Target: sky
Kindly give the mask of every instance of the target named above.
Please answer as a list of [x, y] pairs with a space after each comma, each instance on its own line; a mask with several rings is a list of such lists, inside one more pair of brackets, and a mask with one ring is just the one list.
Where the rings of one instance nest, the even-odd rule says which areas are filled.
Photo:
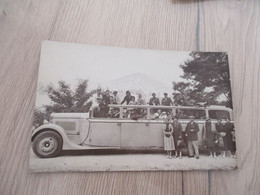
[[[49, 41], [44, 41], [42, 45], [38, 83], [38, 89], [46, 86], [51, 83], [55, 86], [59, 80], [64, 80], [68, 83], [70, 83], [72, 87], [75, 87], [77, 82], [81, 79], [89, 79], [89, 88], [92, 89], [97, 87], [98, 83], [103, 83], [136, 73], [142, 73], [160, 81], [170, 87], [172, 86], [172, 81], [181, 81], [182, 69], [178, 66], [188, 59], [190, 51], [174, 51], [152, 50], [122, 48], [103, 46], [85, 45], [81, 44], [65, 43]], [[47, 101], [48, 97], [41, 95], [38, 90], [36, 102], [36, 106], [39, 106]]]

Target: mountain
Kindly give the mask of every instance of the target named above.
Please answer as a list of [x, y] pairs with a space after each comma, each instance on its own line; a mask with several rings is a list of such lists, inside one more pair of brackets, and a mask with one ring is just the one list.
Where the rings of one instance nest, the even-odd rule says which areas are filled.
[[145, 94], [150, 95], [154, 92], [158, 94], [158, 95], [163, 93], [164, 92], [171, 92], [171, 89], [165, 84], [145, 74], [141, 73], [136, 73], [130, 75], [119, 78], [103, 84], [101, 85], [111, 90], [115, 90], [122, 91], [130, 90], [132, 94], [133, 93], [141, 92]]

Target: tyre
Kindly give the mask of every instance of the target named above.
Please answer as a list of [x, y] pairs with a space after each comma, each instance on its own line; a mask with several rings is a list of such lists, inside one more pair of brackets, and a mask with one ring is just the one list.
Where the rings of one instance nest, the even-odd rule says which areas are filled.
[[53, 131], [46, 131], [39, 133], [35, 138], [32, 143], [34, 154], [35, 152], [35, 155], [41, 158], [48, 158], [55, 157], [59, 155], [62, 149], [63, 141], [60, 135], [57, 133]]

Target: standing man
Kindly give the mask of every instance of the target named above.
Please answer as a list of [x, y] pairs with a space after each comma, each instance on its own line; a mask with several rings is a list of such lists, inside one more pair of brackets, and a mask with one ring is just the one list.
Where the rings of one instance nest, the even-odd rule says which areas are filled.
[[173, 105], [173, 103], [171, 99], [172, 98], [169, 98], [167, 93], [164, 93], [164, 98], [162, 100], [161, 105], [165, 106], [169, 106]]
[[198, 141], [198, 136], [197, 134], [199, 130], [199, 128], [198, 124], [194, 122], [194, 116], [190, 116], [190, 122], [187, 124], [186, 129], [186, 134], [188, 143], [189, 157], [193, 157], [194, 156], [194, 152], [195, 150], [195, 155], [196, 159], [199, 159]]
[[124, 104], [126, 101], [127, 106], [128, 105], [132, 98], [130, 91], [126, 91], [126, 95], [121, 103], [122, 104]]
[[152, 97], [150, 98], [149, 105], [159, 105], [160, 103], [158, 98], [157, 98], [155, 93], [152, 93]]

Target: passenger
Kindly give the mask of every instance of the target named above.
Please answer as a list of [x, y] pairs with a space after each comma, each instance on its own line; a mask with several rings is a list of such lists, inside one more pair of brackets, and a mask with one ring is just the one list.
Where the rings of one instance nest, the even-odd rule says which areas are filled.
[[226, 134], [227, 148], [231, 153], [231, 158], [235, 158], [235, 154], [236, 148], [235, 142], [233, 140], [234, 129], [234, 125], [232, 123], [231, 124], [229, 119], [228, 119], [226, 119], [226, 123], [225, 123], [224, 127]]
[[131, 96], [131, 99], [128, 105], [137, 105], [137, 102], [135, 100], [135, 96]]
[[162, 100], [161, 105], [165, 106], [169, 106], [173, 105], [173, 103], [171, 99], [172, 98], [169, 98], [167, 93], [164, 93], [164, 98]]
[[140, 92], [138, 95], [137, 104], [140, 105], [145, 105], [146, 104], [144, 98], [143, 100], [142, 95]]
[[107, 105], [111, 103], [110, 100], [110, 92], [111, 91], [107, 90], [106, 91], [103, 95], [102, 101], [103, 100], [105, 101], [103, 102]]
[[108, 117], [113, 118], [119, 118], [120, 114], [120, 112], [118, 108], [110, 108], [108, 115]]
[[93, 94], [92, 96], [87, 103], [91, 102], [91, 106], [90, 109], [92, 109], [94, 107], [98, 106], [97, 108], [93, 110], [93, 116], [95, 117], [99, 117], [100, 108], [99, 106], [102, 101], [103, 97], [101, 93], [101, 88], [97, 88], [96, 94]]
[[164, 119], [168, 118], [168, 113], [164, 111], [161, 111], [161, 115], [160, 113], [159, 119]]
[[150, 98], [149, 105], [159, 105], [160, 103], [158, 98], [157, 98], [155, 93], [152, 93], [152, 97]]
[[226, 151], [228, 150], [227, 145], [226, 132], [224, 128], [224, 126], [221, 122], [221, 119], [218, 119], [218, 121], [215, 126], [217, 131], [218, 136], [218, 140], [217, 140], [219, 151], [221, 152], [220, 157], [225, 157], [226, 155]]
[[130, 114], [130, 118], [134, 120], [138, 120], [141, 116], [138, 111], [138, 109], [132, 109]]
[[208, 150], [210, 154], [209, 158], [210, 156], [212, 159], [212, 157], [216, 158], [216, 153], [217, 149], [216, 146], [216, 142], [215, 144], [217, 133], [216, 135], [216, 130], [212, 124], [210, 117], [209, 119], [208, 117], [203, 127], [202, 135], [204, 139], [205, 140], [206, 140]]
[[147, 110], [142, 108], [139, 109], [140, 118], [146, 118], [147, 114]]
[[166, 119], [165, 122], [166, 125], [164, 131], [163, 130], [164, 140], [164, 149], [167, 153], [167, 158], [172, 158], [172, 151], [175, 150], [174, 142], [172, 134], [173, 132], [172, 126], [169, 121], [170, 120]]
[[173, 121], [172, 125], [173, 129], [173, 135], [175, 147], [175, 158], [177, 158], [178, 156], [178, 151], [179, 153], [179, 158], [181, 159], [182, 157], [182, 148], [184, 147], [184, 143], [182, 135], [182, 128], [181, 124], [178, 120], [178, 118], [174, 117], [173, 116]]
[[131, 96], [132, 98], [130, 91], [126, 91], [126, 95], [121, 103], [122, 104], [124, 104], [126, 101], [127, 106], [131, 100]]
[[108, 104], [107, 104], [105, 99], [103, 99], [99, 105], [100, 111], [99, 109], [98, 117], [108, 117], [108, 115], [109, 109]]
[[162, 112], [161, 110], [157, 110], [157, 112], [155, 112], [155, 113], [151, 115], [151, 119], [153, 120], [157, 119], [161, 116]]
[[114, 99], [112, 95], [109, 96], [110, 102], [112, 104], [114, 104]]
[[195, 122], [194, 121], [194, 116], [190, 116], [190, 121], [187, 125], [185, 130], [187, 138], [188, 143], [189, 157], [194, 157], [194, 152], [195, 150], [195, 155], [196, 159], [199, 159], [198, 141], [198, 137], [199, 127], [197, 123]]
[[114, 90], [113, 94], [112, 98], [113, 96], [113, 101], [110, 103], [115, 104], [120, 104], [120, 98], [118, 97], [118, 93], [119, 92], [115, 91]]
[[109, 90], [105, 90], [107, 91], [103, 94], [102, 102], [99, 104], [100, 110], [100, 117], [108, 117], [109, 108], [108, 106], [110, 103], [110, 94]]
[[101, 93], [101, 88], [97, 88], [97, 90], [96, 94], [93, 94], [93, 95], [88, 102], [92, 102], [92, 107], [97, 106], [100, 104], [103, 98], [102, 94]]

